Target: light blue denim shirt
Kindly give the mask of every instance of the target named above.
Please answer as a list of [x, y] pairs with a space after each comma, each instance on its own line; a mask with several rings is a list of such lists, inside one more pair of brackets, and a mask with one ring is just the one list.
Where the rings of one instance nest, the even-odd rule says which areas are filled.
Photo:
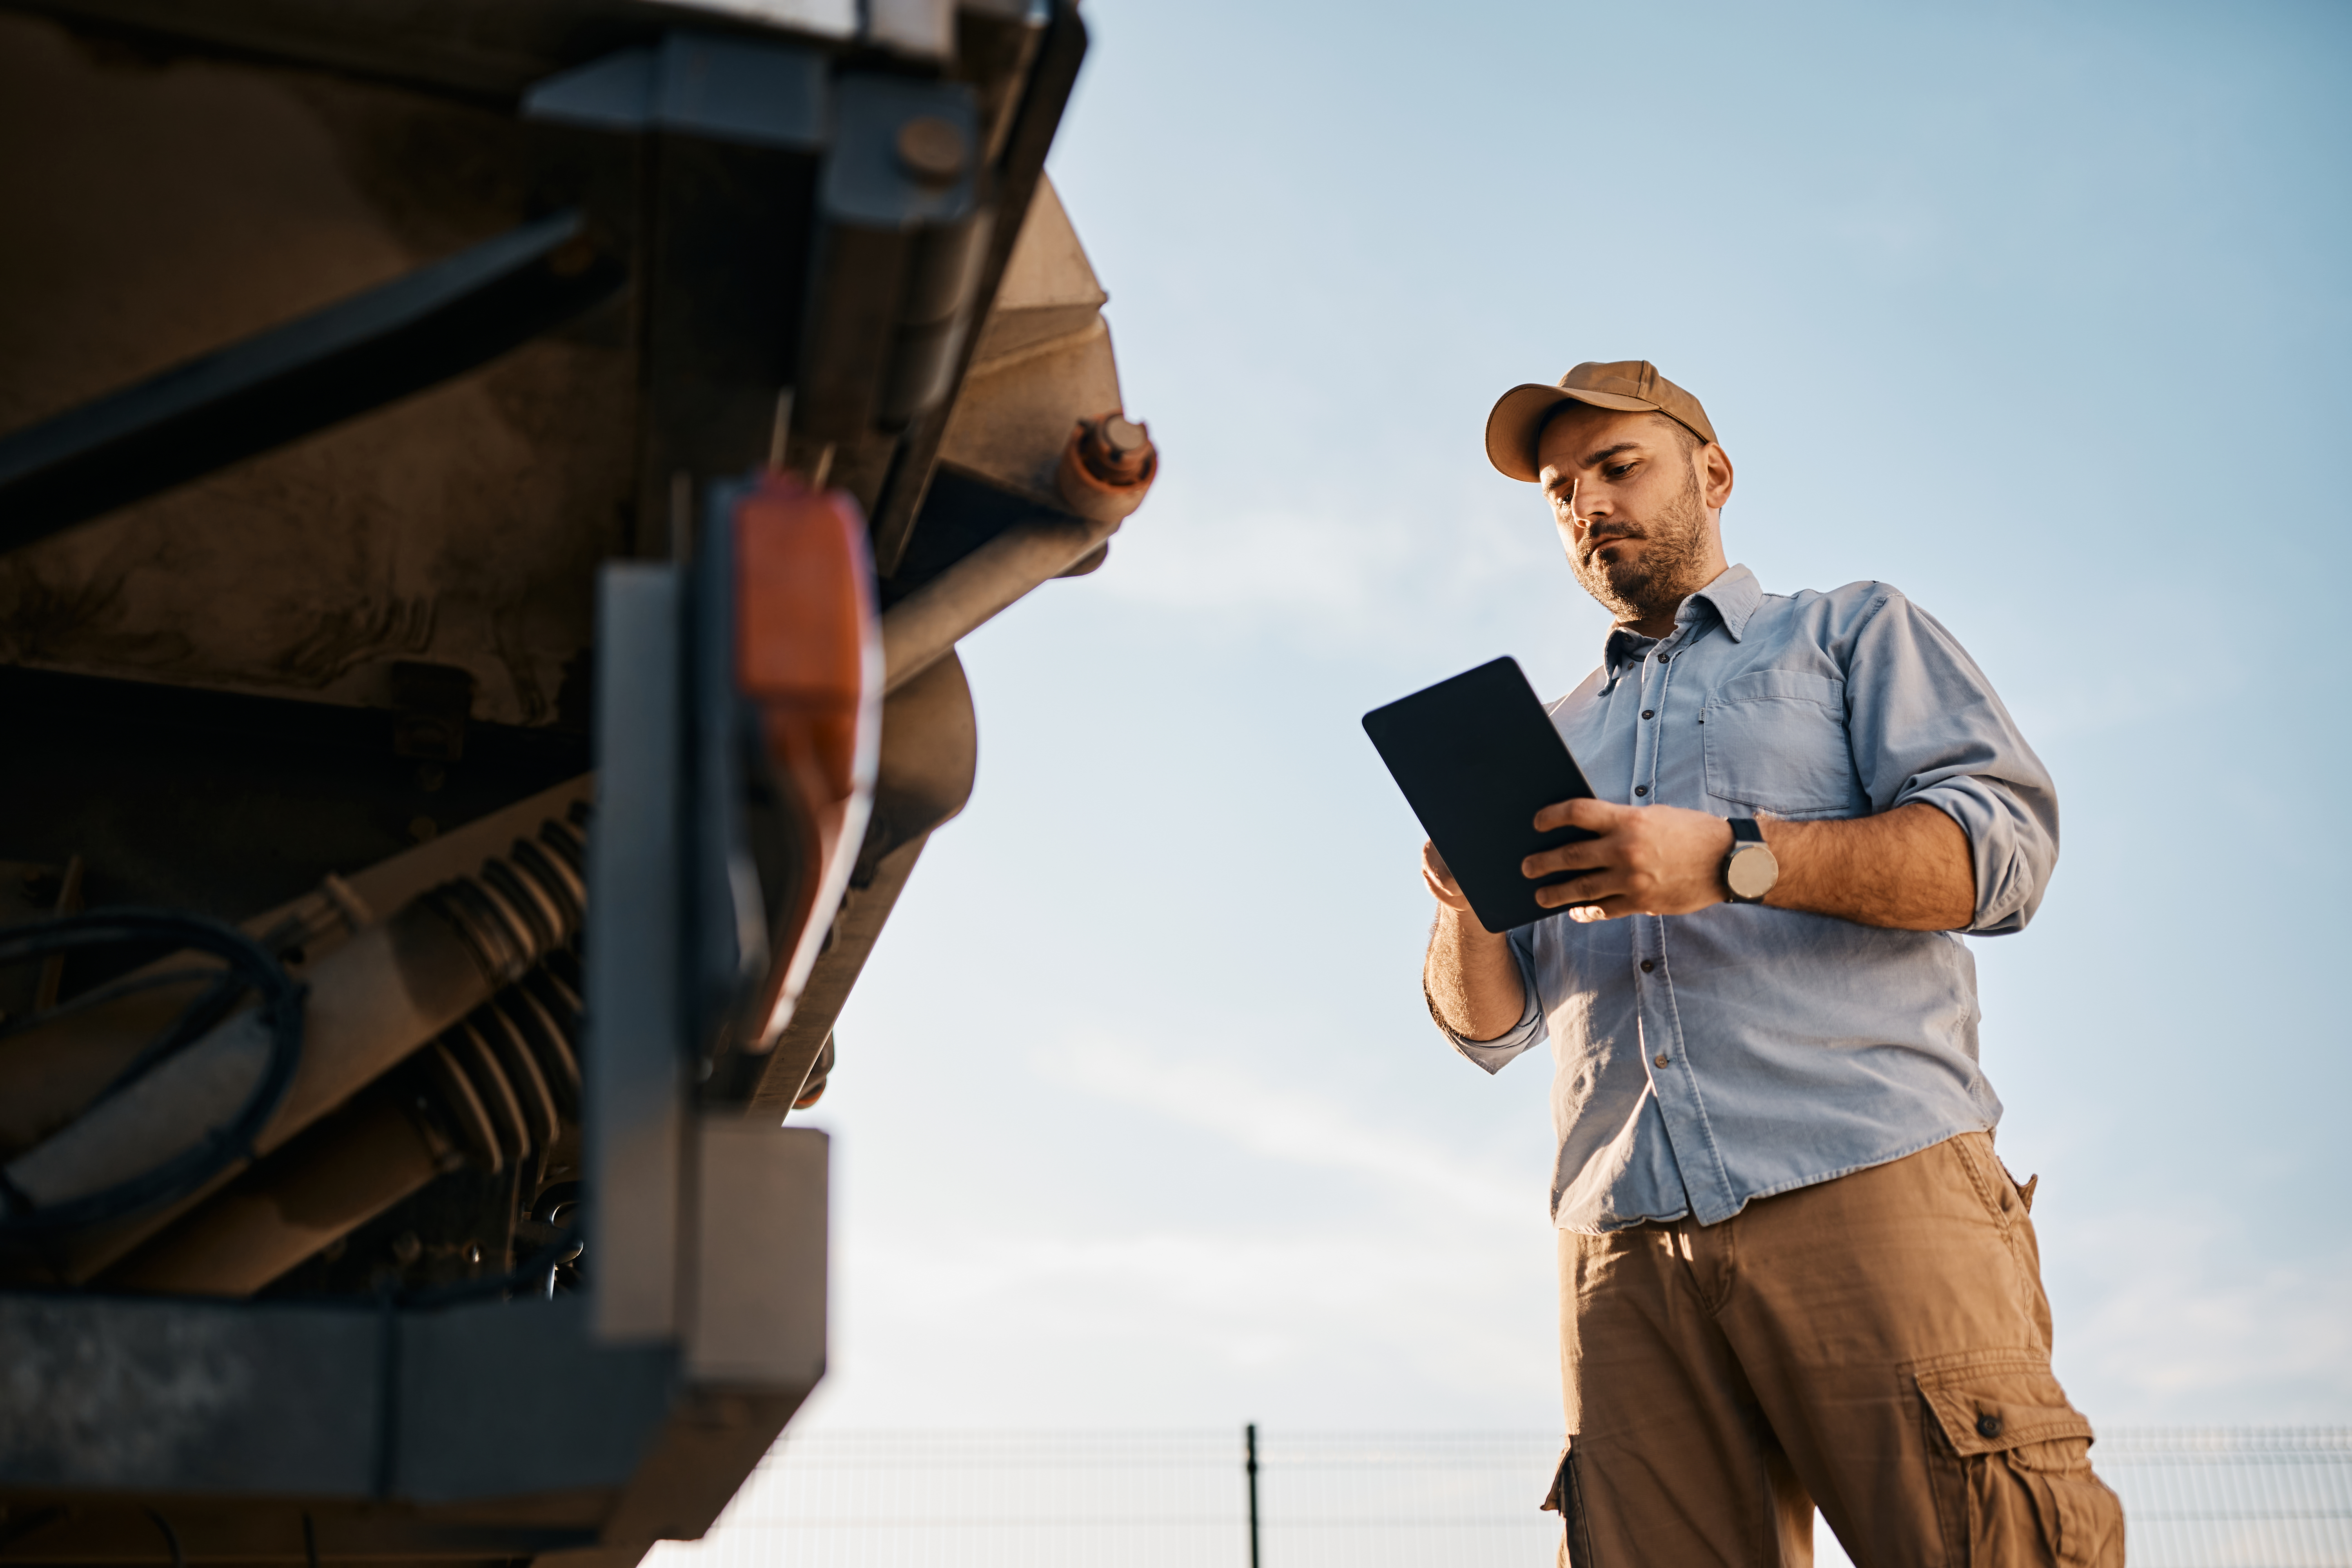
[[[1454, 1044], [1490, 1073], [1548, 1038], [1555, 1054], [1553, 1215], [1559, 1227], [1591, 1234], [1688, 1215], [1713, 1225], [1763, 1197], [1895, 1159], [1967, 1131], [1992, 1129], [2002, 1109], [1979, 1065], [1974, 962], [1959, 933], [1892, 931], [1764, 906], [1720, 904], [1690, 914], [1578, 924], [1558, 915], [1510, 934], [1529, 996], [1521, 1022], [1499, 1040]], [[1665, 639], [1613, 632], [1601, 667], [1549, 711], [1598, 796], [1622, 804], [1678, 805], [1727, 817], [1852, 818], [1924, 800], [1949, 815], [1969, 836], [1977, 891], [1971, 935], [2019, 931], [2037, 908], [2058, 853], [2055, 787], [1981, 672], [1946, 629], [1888, 584], [1859, 582], [1825, 594], [1765, 595], [1746, 567], [1734, 566], [1685, 603]]]

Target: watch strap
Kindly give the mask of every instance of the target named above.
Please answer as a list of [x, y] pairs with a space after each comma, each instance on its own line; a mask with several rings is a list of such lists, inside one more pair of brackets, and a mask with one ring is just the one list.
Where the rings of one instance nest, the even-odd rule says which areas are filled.
[[1766, 841], [1759, 822], [1751, 817], [1735, 817], [1728, 820], [1736, 845], [1746, 843], [1760, 844]]

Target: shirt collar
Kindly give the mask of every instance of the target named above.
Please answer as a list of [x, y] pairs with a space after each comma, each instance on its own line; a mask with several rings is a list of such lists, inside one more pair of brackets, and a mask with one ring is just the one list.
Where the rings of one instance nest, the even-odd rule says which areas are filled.
[[1703, 601], [1710, 605], [1734, 642], [1741, 640], [1746, 626], [1760, 605], [1763, 595], [1755, 576], [1744, 564], [1733, 564], [1706, 586], [1693, 594], [1677, 615], [1678, 623], [1691, 615], [1691, 601]]
[[[1733, 564], [1706, 585], [1689, 595], [1676, 613], [1676, 635], [1690, 627], [1702, 612], [1698, 606], [1710, 608], [1735, 643], [1741, 639], [1746, 626], [1762, 601], [1762, 592], [1753, 574], [1742, 564]], [[1604, 643], [1604, 667], [1612, 684], [1624, 666], [1639, 661], [1656, 640], [1622, 627], [1614, 627]]]

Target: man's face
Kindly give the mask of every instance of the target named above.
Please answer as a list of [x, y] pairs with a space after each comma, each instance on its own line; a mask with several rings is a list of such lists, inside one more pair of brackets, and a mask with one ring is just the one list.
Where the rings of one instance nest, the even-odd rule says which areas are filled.
[[[1554, 514], [1567, 555], [1581, 584], [1621, 622], [1665, 613], [1710, 578], [1717, 549], [1703, 482], [1714, 488], [1706, 458], [1717, 447], [1689, 454], [1673, 422], [1655, 413], [1612, 411], [1570, 403], [1546, 426], [1538, 446], [1538, 478]], [[1729, 474], [1726, 464], [1721, 487], [1727, 492]]]

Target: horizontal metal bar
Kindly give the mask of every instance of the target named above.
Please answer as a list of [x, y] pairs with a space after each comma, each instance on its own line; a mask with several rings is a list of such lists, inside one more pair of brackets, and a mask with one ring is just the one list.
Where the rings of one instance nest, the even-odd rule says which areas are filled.
[[298, 438], [468, 371], [599, 303], [625, 281], [625, 268], [590, 242], [582, 216], [569, 210], [520, 227], [456, 256], [0, 438], [0, 553], [16, 550], [70, 526]]
[[948, 653], [958, 641], [1044, 583], [1065, 573], [1109, 539], [1120, 521], [1099, 522], [1040, 509], [1038, 514], [1006, 529], [893, 605], [882, 616], [886, 692], [895, 691]]
[[[680, 1379], [675, 1343], [619, 1347], [593, 1343], [583, 1298], [404, 1307], [378, 1300], [246, 1302], [175, 1298], [0, 1291], [0, 1504], [68, 1492], [92, 1502], [167, 1498], [358, 1503], [378, 1496], [416, 1505], [475, 1503], [471, 1519], [448, 1524], [492, 1532], [535, 1525], [595, 1524], [632, 1479], [689, 1389]], [[570, 1510], [549, 1504], [567, 1493]]]

